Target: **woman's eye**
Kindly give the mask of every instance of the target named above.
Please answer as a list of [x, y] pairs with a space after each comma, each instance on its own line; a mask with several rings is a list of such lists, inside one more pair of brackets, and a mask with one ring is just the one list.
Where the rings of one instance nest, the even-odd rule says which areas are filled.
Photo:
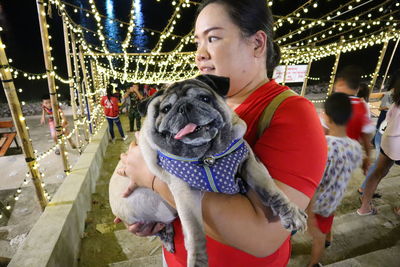
[[168, 105], [163, 108], [161, 110], [162, 113], [166, 113], [171, 109], [171, 105]]
[[208, 37], [208, 40], [210, 43], [215, 41], [219, 39], [218, 38], [213, 36], [209, 36], [211, 37]]

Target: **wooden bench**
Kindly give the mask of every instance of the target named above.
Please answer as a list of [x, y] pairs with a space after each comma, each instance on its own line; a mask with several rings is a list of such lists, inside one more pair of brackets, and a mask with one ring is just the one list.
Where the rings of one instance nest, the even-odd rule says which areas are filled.
[[14, 129], [13, 121], [0, 121], [0, 129], [4, 128], [8, 128], [9, 130], [8, 132], [4, 132], [0, 133], [0, 157], [5, 155], [7, 151], [11, 145], [13, 141], [14, 141], [18, 149], [19, 147], [19, 146], [16, 138], [17, 134]]

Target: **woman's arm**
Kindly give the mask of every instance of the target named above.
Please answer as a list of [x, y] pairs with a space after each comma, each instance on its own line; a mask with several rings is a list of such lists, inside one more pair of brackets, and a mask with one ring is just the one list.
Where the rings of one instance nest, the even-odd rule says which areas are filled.
[[[239, 249], [257, 257], [265, 257], [275, 252], [289, 236], [290, 232], [282, 227], [279, 217], [273, 217], [270, 209], [265, 208], [254, 191], [250, 190], [246, 196], [238, 194], [234, 195], [230, 195], [215, 193], [205, 193], [202, 201], [202, 207], [204, 224], [207, 235], [220, 242]], [[287, 185], [275, 180], [275, 183], [290, 200], [301, 208], [305, 210], [310, 200], [307, 196]], [[157, 178], [154, 183], [154, 190], [162, 196], [171, 206], [175, 207], [175, 203], [172, 195], [167, 185]]]
[[[251, 191], [245, 196], [238, 194], [234, 195], [230, 195], [215, 193], [205, 193], [202, 203], [203, 217], [206, 234], [220, 242], [237, 248], [258, 257], [264, 257], [269, 255], [276, 251], [288, 237], [290, 232], [283, 228], [279, 218], [271, 218], [271, 213], [269, 209], [265, 209], [255, 192]], [[126, 167], [126, 172], [134, 182], [130, 188], [128, 194], [133, 191], [136, 186], [146, 187], [151, 188], [154, 177], [147, 168], [138, 146], [131, 146], [125, 162]], [[307, 207], [309, 198], [302, 193], [278, 181], [275, 181], [277, 185], [289, 199], [303, 209]], [[167, 185], [157, 178], [154, 180], [154, 190], [158, 193], [171, 205], [175, 207], [174, 199]]]

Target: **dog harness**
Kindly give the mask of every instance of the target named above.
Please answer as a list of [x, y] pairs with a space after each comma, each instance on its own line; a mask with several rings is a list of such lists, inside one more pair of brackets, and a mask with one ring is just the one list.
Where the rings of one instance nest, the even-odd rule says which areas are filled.
[[228, 194], [244, 193], [247, 191], [243, 181], [241, 178], [236, 176], [239, 167], [248, 155], [249, 151], [243, 139], [235, 139], [224, 152], [211, 156], [200, 159], [198, 158], [186, 158], [158, 151], [158, 164], [165, 170], [188, 183], [192, 187], [198, 190], [212, 192], [216, 192]]

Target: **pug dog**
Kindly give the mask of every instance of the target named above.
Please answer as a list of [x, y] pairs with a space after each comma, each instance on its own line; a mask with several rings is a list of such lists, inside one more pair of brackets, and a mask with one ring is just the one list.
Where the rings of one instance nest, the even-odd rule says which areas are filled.
[[[211, 75], [201, 75], [196, 78], [174, 83], [164, 90], [158, 92], [152, 97], [139, 105], [139, 111], [142, 115], [146, 115], [140, 134], [139, 145], [146, 163], [152, 173], [167, 184], [175, 200], [177, 212], [183, 227], [185, 245], [187, 252], [187, 266], [208, 266], [208, 258], [206, 250], [206, 240], [202, 220], [201, 198], [204, 191], [216, 192], [228, 194], [245, 193], [249, 187], [257, 192], [263, 204], [271, 209], [274, 215], [279, 216], [282, 224], [287, 230], [305, 230], [307, 215], [287, 198], [275, 184], [264, 165], [257, 160], [250, 147], [243, 139], [247, 126], [229, 107], [224, 100], [229, 88], [229, 79]], [[141, 209], [149, 209], [148, 205], [159, 205], [159, 203], [144, 203], [142, 207], [129, 207], [131, 212]], [[154, 221], [168, 223], [171, 218], [158, 218]], [[147, 190], [147, 194], [154, 194], [151, 190]], [[137, 193], [137, 189], [129, 197]]]

